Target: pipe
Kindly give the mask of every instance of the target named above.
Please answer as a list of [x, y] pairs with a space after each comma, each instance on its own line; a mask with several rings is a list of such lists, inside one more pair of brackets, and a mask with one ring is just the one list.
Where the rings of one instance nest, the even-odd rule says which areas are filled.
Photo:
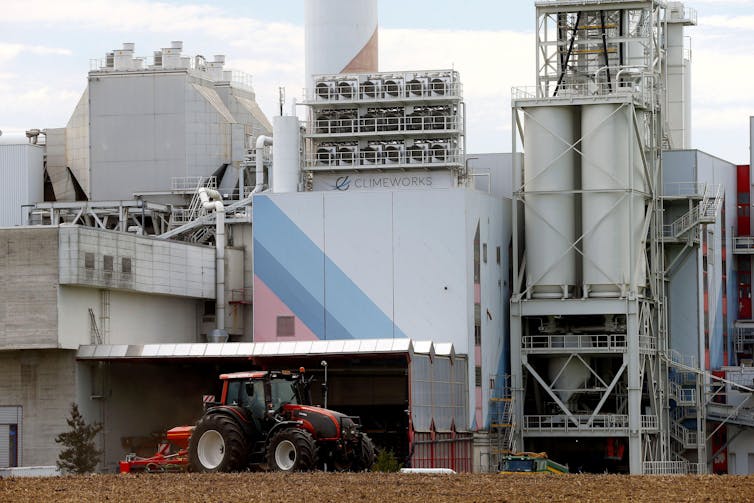
[[214, 209], [216, 217], [216, 233], [215, 237], [216, 249], [216, 317], [217, 330], [221, 332], [225, 332], [225, 297], [224, 264], [225, 260], [224, 256], [225, 246], [225, 208], [223, 203], [221, 194], [216, 190], [204, 187], [201, 187], [198, 193], [204, 208], [208, 211]]
[[245, 173], [246, 165], [242, 162], [239, 169], [239, 200], [243, 200], [245, 196]]
[[256, 159], [256, 163], [255, 186], [252, 193], [257, 193], [262, 191], [264, 184], [264, 173], [263, 150], [264, 146], [269, 146], [273, 144], [273, 138], [265, 135], [261, 135], [257, 137], [255, 155]]

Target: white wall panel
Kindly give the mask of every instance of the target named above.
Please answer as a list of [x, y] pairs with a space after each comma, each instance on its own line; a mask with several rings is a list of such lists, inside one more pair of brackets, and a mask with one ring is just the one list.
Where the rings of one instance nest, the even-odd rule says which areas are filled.
[[324, 233], [324, 198], [322, 193], [297, 193], [293, 194], [279, 194], [271, 195], [271, 199], [285, 214], [306, 236], [310, 240], [321, 250], [325, 250]]
[[472, 307], [468, 301], [468, 291], [471, 287], [467, 274], [467, 261], [474, 244], [466, 240], [465, 191], [460, 190], [424, 192], [396, 192], [394, 211], [395, 323], [408, 337], [419, 340], [431, 340], [441, 342], [452, 342], [458, 353], [468, 353], [468, 312]]
[[[376, 306], [392, 320], [393, 316], [393, 192], [379, 193], [373, 192], [358, 194], [329, 194], [325, 199], [325, 254], [345, 275], [359, 287]], [[335, 305], [343, 305], [343, 302], [338, 302], [340, 293], [327, 288], [328, 281], [326, 276], [326, 304], [329, 310]], [[333, 313], [337, 318], [354, 318]], [[382, 337], [393, 337], [392, 333], [386, 333]]]

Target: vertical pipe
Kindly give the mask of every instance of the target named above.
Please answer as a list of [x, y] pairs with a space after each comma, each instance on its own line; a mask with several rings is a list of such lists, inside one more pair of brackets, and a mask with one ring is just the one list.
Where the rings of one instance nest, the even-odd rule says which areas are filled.
[[214, 209], [216, 218], [216, 233], [215, 237], [216, 251], [216, 264], [215, 268], [216, 282], [216, 320], [217, 330], [221, 332], [225, 332], [225, 281], [224, 277], [225, 253], [225, 208], [223, 203], [221, 194], [216, 190], [203, 187], [199, 189], [199, 197], [205, 209], [209, 210]]

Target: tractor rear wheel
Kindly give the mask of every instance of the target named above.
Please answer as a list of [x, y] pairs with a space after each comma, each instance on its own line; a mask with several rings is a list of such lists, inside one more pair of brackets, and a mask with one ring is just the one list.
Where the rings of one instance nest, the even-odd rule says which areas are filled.
[[229, 417], [215, 414], [203, 417], [199, 422], [192, 433], [189, 445], [189, 467], [191, 471], [200, 472], [230, 472], [244, 470], [247, 464], [247, 448], [244, 435], [239, 425]]
[[275, 433], [269, 443], [267, 451], [267, 463], [270, 468], [275, 471], [308, 471], [313, 469], [317, 463], [317, 447], [312, 436], [307, 431], [297, 428], [287, 428]]
[[352, 471], [362, 471], [369, 470], [375, 462], [375, 448], [373, 442], [366, 434], [362, 433], [360, 445], [355, 449], [352, 467]]

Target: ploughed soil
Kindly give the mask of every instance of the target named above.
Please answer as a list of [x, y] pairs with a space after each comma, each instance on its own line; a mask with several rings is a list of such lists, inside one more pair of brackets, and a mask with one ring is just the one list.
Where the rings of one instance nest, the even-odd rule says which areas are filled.
[[0, 479], [0, 502], [84, 502], [107, 501], [142, 502], [289, 502], [418, 502], [427, 503], [451, 501], [478, 502], [546, 502], [557, 501], [592, 502], [619, 502], [652, 501], [668, 503], [697, 501], [714, 502], [729, 502], [754, 501], [754, 476], [641, 476], [613, 475], [493, 475], [469, 474], [447, 475], [363, 473], [319, 473], [289, 474], [269, 473], [212, 474], [176, 473], [112, 475], [70, 476], [54, 478], [32, 478]]

